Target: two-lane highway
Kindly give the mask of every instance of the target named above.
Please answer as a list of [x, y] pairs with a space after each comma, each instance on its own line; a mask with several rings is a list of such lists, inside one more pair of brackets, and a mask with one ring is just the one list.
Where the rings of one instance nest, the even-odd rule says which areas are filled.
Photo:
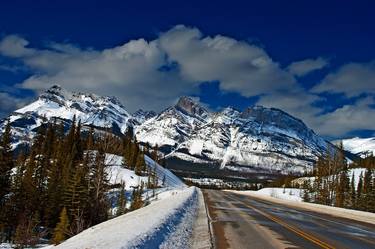
[[375, 248], [375, 226], [370, 224], [362, 223], [351, 220], [299, 209], [292, 208], [255, 198], [224, 191], [210, 190], [203, 190], [204, 197], [208, 208], [212, 230], [214, 237], [214, 243], [216, 248], [233, 248], [237, 249], [246, 248], [255, 248], [257, 249], [268, 248], [356, 248], [360, 249]]

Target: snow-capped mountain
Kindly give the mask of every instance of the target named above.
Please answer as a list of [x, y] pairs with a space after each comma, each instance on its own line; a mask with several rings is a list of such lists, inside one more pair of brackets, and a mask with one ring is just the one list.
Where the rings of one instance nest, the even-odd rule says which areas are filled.
[[[27, 143], [35, 134], [38, 128], [44, 123], [50, 120], [55, 119], [62, 120], [68, 126], [75, 115], [77, 121], [80, 120], [83, 125], [87, 125], [104, 128], [109, 128], [114, 132], [124, 132], [129, 125], [135, 125], [139, 124], [137, 120], [132, 117], [125, 109], [118, 99], [114, 97], [103, 97], [92, 94], [70, 92], [55, 85], [40, 95], [36, 101], [22, 108], [15, 111], [10, 115], [9, 120], [11, 122], [12, 130], [16, 140], [14, 144], [15, 148], [19, 143]], [[4, 126], [5, 122], [3, 122], [0, 127]]]
[[325, 140], [317, 135], [300, 120], [278, 109], [261, 107], [261, 106], [250, 107], [241, 112], [232, 108], [226, 108], [220, 112], [213, 113], [208, 111], [193, 100], [187, 97], [182, 97], [175, 106], [171, 107], [137, 127], [135, 133], [138, 140], [142, 142], [158, 146], [169, 152], [167, 157], [172, 160], [179, 159], [175, 164], [181, 163], [181, 161], [204, 165], [216, 165], [217, 168], [242, 174], [263, 172], [270, 173], [302, 172], [311, 169], [318, 156], [325, 152], [328, 144]]
[[354, 137], [354, 138], [347, 139], [343, 139], [342, 141], [344, 149], [350, 152], [359, 156], [364, 157], [369, 154], [371, 153], [375, 156], [375, 137], [365, 138]]
[[[99, 129], [108, 128], [112, 133], [119, 134], [124, 133], [129, 126], [134, 127], [136, 139], [142, 143], [148, 143], [159, 148], [167, 157], [172, 168], [188, 172], [193, 169], [208, 175], [215, 171], [225, 175], [228, 172], [243, 176], [245, 174], [300, 172], [311, 169], [318, 156], [326, 151], [327, 142], [316, 134], [301, 121], [278, 109], [257, 106], [248, 108], [242, 112], [230, 107], [226, 108], [219, 112], [211, 112], [193, 99], [188, 97], [181, 97], [176, 105], [166, 109], [157, 115], [153, 112], [140, 110], [131, 115], [115, 97], [103, 97], [92, 94], [70, 92], [58, 86], [53, 86], [40, 95], [36, 101], [14, 112], [9, 116], [15, 140], [14, 147], [20, 144], [29, 142], [39, 127], [45, 122], [56, 119], [64, 122], [68, 128], [74, 116], [85, 126], [93, 126]], [[5, 122], [1, 122], [0, 129], [4, 127]]]
[[210, 120], [210, 113], [191, 99], [187, 97], [182, 97], [175, 106], [168, 108], [158, 115], [148, 120], [136, 128], [136, 136], [138, 140], [144, 143], [148, 143], [154, 146], [157, 145], [165, 152], [169, 152], [183, 142], [190, 138], [192, 132]]
[[156, 116], [157, 114], [153, 111], [145, 111], [141, 109], [138, 110], [132, 114], [133, 118], [140, 124], [143, 123], [149, 119]]

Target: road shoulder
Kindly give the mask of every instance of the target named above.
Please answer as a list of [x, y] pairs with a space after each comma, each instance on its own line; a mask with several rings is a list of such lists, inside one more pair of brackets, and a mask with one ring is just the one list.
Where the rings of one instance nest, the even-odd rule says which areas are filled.
[[357, 222], [361, 222], [370, 224], [375, 225], [375, 214], [373, 213], [366, 212], [348, 209], [334, 207], [323, 205], [311, 203], [291, 201], [279, 199], [272, 197], [259, 195], [250, 191], [245, 191], [225, 190], [237, 194], [248, 196], [259, 199], [259, 200], [263, 200], [290, 207], [295, 208], [303, 209], [304, 210], [316, 212], [333, 216], [347, 219], [356, 220]]
[[194, 249], [208, 249], [212, 248], [212, 241], [211, 237], [210, 228], [207, 210], [205, 202], [203, 196], [202, 192], [200, 189], [196, 189], [198, 190], [198, 213], [195, 221], [193, 227], [193, 231], [191, 241], [191, 248]]

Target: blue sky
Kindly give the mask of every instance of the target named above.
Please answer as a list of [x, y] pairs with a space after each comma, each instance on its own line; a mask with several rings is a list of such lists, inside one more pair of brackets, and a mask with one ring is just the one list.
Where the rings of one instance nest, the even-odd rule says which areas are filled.
[[154, 1], [137, 3], [133, 1], [63, 1], [53, 4], [49, 1], [16, 1], [3, 2], [0, 11], [0, 116], [4, 116], [33, 99], [39, 92], [53, 84], [59, 84], [71, 90], [87, 91], [99, 94], [116, 95], [131, 112], [140, 107], [159, 111], [171, 104], [181, 95], [189, 95], [197, 97], [211, 109], [216, 110], [229, 105], [241, 109], [256, 104], [280, 108], [302, 119], [317, 132], [328, 138], [375, 135], [375, 103], [375, 37], [373, 12], [375, 5], [373, 1], [241, 1], [219, 3], [196, 1]]

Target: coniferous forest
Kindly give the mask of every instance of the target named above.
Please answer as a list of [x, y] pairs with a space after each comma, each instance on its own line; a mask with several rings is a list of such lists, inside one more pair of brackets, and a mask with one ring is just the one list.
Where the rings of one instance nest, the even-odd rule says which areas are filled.
[[[123, 137], [118, 137], [108, 132], [103, 132], [99, 134], [92, 128], [83, 131], [81, 124], [74, 119], [71, 126], [67, 128], [61, 123], [54, 122], [45, 124], [40, 127], [31, 145], [27, 149], [13, 153], [11, 145], [12, 138], [10, 124], [7, 125], [0, 140], [0, 242], [12, 242], [20, 248], [35, 245], [41, 241], [57, 244], [89, 227], [107, 220], [113, 217], [141, 207], [145, 204], [142, 195], [145, 187], [150, 189], [158, 187], [158, 183], [155, 172], [150, 172], [146, 166], [143, 154], [149, 154], [153, 159], [158, 160], [156, 152], [150, 152], [148, 146], [140, 146], [133, 138], [132, 130], [130, 128]], [[128, 199], [125, 195], [125, 183], [111, 185], [107, 176], [105, 159], [107, 153], [124, 156], [123, 166], [133, 170], [137, 175], [148, 176], [148, 182], [135, 188], [128, 203]], [[111, 202], [108, 196], [108, 191], [114, 188], [118, 190], [115, 214], [111, 213]]]
[[[370, 157], [362, 158], [349, 164], [344, 156], [342, 143], [340, 144], [337, 150], [331, 151], [327, 151], [325, 155], [319, 158], [313, 171], [310, 175], [309, 179], [304, 182], [301, 187], [305, 190], [302, 197], [305, 202], [312, 202], [325, 205], [347, 208], [371, 212], [375, 212], [375, 157], [371, 155]], [[357, 177], [355, 176], [354, 169], [362, 169], [366, 169]], [[353, 173], [349, 174], [351, 168]]]

